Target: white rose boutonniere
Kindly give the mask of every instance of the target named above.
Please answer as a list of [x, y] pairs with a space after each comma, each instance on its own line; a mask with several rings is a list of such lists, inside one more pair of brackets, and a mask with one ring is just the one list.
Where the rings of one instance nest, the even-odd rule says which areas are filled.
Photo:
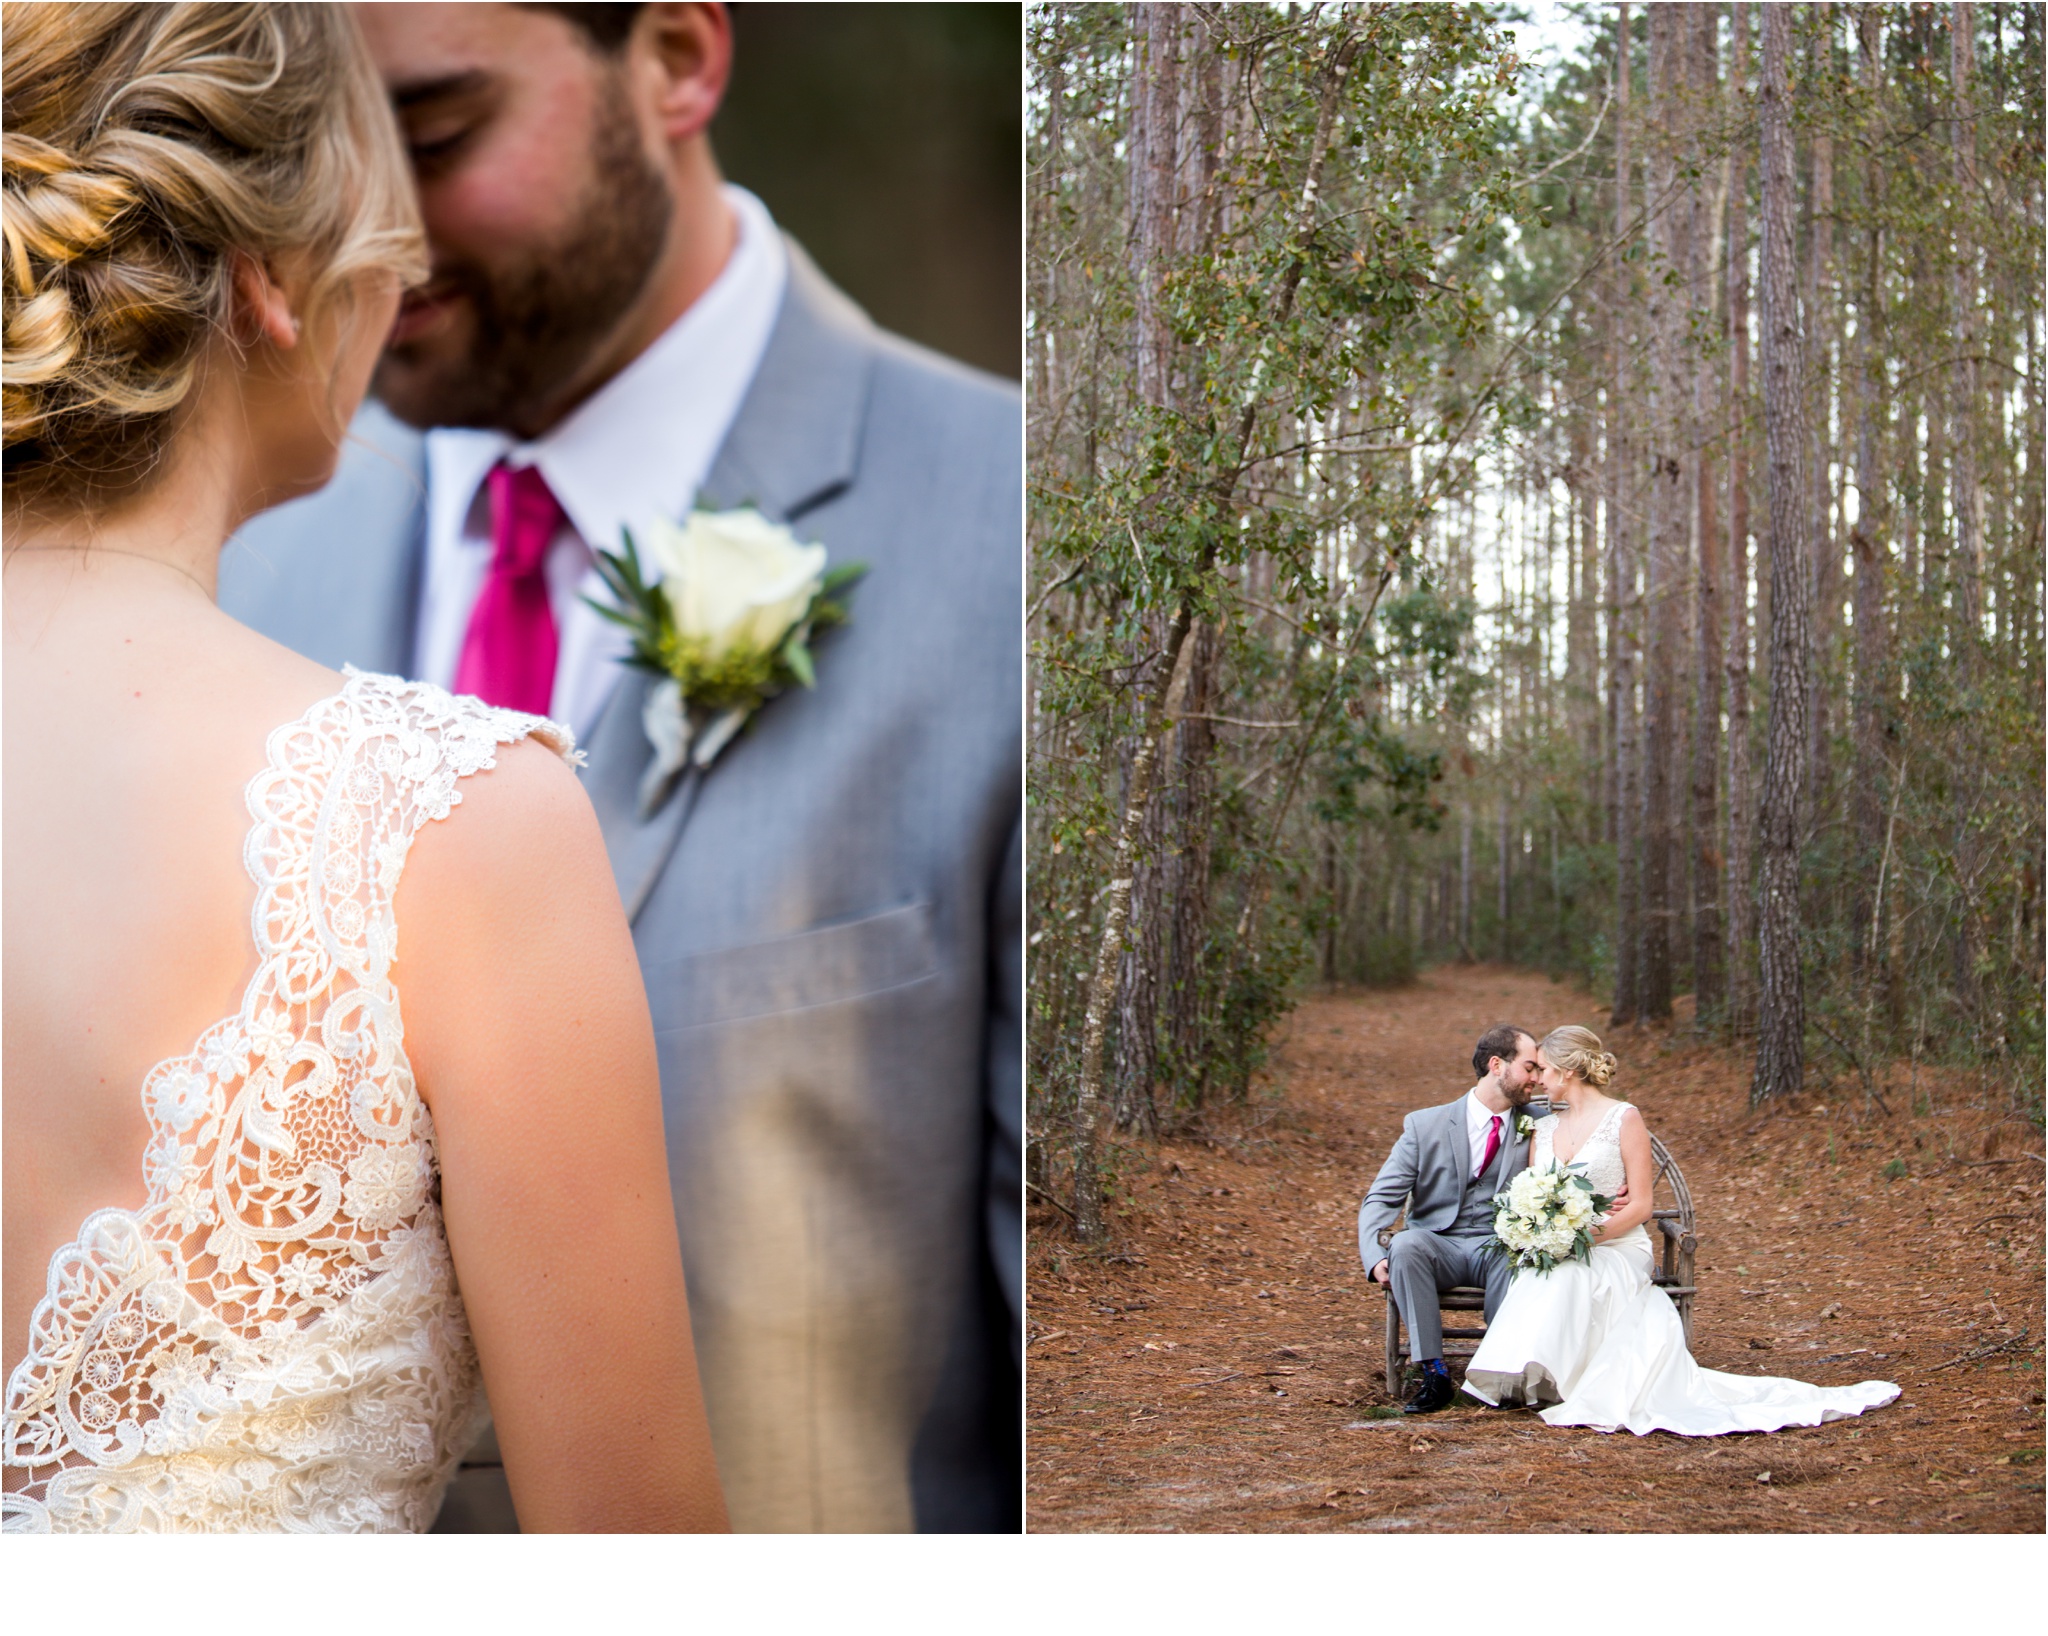
[[1533, 1136], [1535, 1128], [1535, 1120], [1527, 1114], [1518, 1114], [1515, 1123], [1515, 1128], [1518, 1138], [1527, 1139]]
[[730, 511], [696, 510], [679, 525], [657, 518], [645, 530], [648, 553], [661, 578], [650, 585], [632, 532], [624, 531], [621, 553], [597, 552], [597, 567], [616, 603], [587, 599], [595, 610], [632, 633], [633, 646], [627, 662], [662, 678], [647, 700], [642, 720], [656, 754], [639, 790], [642, 818], [659, 808], [687, 766], [707, 768], [755, 710], [793, 683], [812, 689], [817, 681], [809, 644], [813, 635], [850, 617], [840, 594], [866, 571], [861, 563], [828, 569], [825, 546], [800, 543], [788, 528], [747, 507]]

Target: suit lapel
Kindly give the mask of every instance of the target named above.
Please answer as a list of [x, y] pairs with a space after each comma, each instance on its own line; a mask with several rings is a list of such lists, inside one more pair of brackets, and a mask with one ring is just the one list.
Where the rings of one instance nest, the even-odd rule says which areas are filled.
[[587, 768], [585, 787], [597, 812], [610, 863], [629, 922], [636, 917], [674, 844], [695, 792], [679, 790], [645, 823], [638, 815], [638, 786], [653, 749], [641, 724], [643, 708], [655, 679], [646, 672], [628, 668], [620, 676], [586, 746]]
[[789, 259], [787, 291], [768, 346], [737, 417], [703, 485], [702, 502], [719, 507], [752, 504], [774, 520], [789, 522], [845, 487], [854, 477], [867, 406], [875, 332], [863, 312], [827, 281], [798, 245], [785, 239]]
[[[863, 313], [826, 280], [796, 243], [785, 240], [789, 259], [788, 286], [762, 361], [700, 493], [701, 503], [722, 509], [749, 503], [775, 521], [789, 522], [846, 488], [856, 471], [873, 365], [874, 330]], [[705, 775], [693, 774], [644, 823], [638, 813], [638, 784], [652, 752], [640, 720], [652, 677], [631, 669], [622, 675], [589, 739], [587, 784], [628, 919], [636, 919], [679, 840]]]
[[1465, 1099], [1462, 1098], [1449, 1109], [1449, 1127], [1448, 1136], [1456, 1166], [1456, 1185], [1461, 1192], [1471, 1181], [1472, 1158], [1466, 1116]]

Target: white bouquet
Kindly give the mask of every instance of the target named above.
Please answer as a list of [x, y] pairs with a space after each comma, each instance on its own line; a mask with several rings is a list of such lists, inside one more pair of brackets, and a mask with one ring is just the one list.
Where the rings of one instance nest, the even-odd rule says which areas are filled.
[[1542, 1169], [1528, 1168], [1519, 1173], [1504, 1191], [1496, 1195], [1494, 1233], [1481, 1246], [1504, 1252], [1516, 1274], [1524, 1270], [1548, 1272], [1566, 1259], [1589, 1261], [1593, 1227], [1614, 1201], [1596, 1192], [1579, 1166], [1561, 1167], [1553, 1164]]

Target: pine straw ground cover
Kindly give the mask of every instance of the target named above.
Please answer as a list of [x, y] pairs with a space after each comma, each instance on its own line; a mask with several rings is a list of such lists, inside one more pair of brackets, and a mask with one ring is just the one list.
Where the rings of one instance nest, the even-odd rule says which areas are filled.
[[1115, 1240], [1104, 1253], [1077, 1246], [1056, 1208], [1034, 1199], [1029, 1223], [1028, 1526], [1036, 1531], [1591, 1531], [2042, 1532], [2043, 1169], [2040, 1132], [2002, 1109], [1974, 1107], [1962, 1086], [1901, 1063], [1880, 1082], [1894, 1117], [1867, 1108], [1853, 1075], [1768, 1118], [1747, 1107], [1748, 1057], [1668, 1030], [1613, 1031], [1625, 1089], [1674, 1152], [1693, 1190], [1701, 1232], [1695, 1351], [1706, 1367], [1838, 1384], [1883, 1377], [1904, 1386], [1901, 1402], [1859, 1418], [1778, 1433], [1699, 1440], [1551, 1429], [1529, 1414], [1458, 1405], [1430, 1417], [1393, 1417], [1380, 1373], [1381, 1298], [1357, 1262], [1355, 1210], [1407, 1111], [1461, 1094], [1472, 1039], [1501, 1017], [1535, 1028], [1603, 1020], [1588, 997], [1526, 973], [1485, 967], [1435, 971], [1404, 991], [1327, 993], [1293, 1014], [1269, 1085], [1243, 1114], [1157, 1148], [1127, 1148]]

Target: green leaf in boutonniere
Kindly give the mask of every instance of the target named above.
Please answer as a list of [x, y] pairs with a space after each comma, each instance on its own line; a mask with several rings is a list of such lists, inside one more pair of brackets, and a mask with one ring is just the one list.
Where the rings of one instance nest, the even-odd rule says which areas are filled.
[[782, 648], [780, 656], [783, 664], [806, 689], [814, 689], [816, 685], [815, 669], [806, 641], [797, 633], [793, 632]]
[[828, 567], [825, 546], [800, 543], [789, 529], [746, 507], [730, 511], [695, 510], [680, 527], [657, 518], [645, 532], [660, 579], [650, 583], [631, 531], [623, 531], [621, 552], [597, 551], [597, 568], [613, 601], [586, 600], [597, 612], [631, 632], [632, 647], [626, 662], [661, 678], [643, 709], [643, 724], [656, 753], [640, 789], [643, 819], [659, 807], [687, 764], [706, 768], [757, 708], [790, 686], [817, 687], [816, 667], [809, 645], [814, 633], [848, 621], [844, 594], [866, 571], [863, 563]]

